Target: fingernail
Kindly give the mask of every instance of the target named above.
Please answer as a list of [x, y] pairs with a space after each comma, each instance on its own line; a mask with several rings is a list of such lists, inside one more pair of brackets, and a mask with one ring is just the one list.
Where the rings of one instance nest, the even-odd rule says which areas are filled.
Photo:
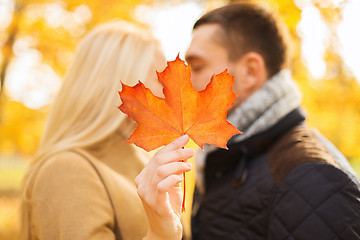
[[186, 150], [188, 154], [189, 154], [193, 155], [194, 153], [194, 149], [190, 148], [187, 148]]
[[189, 169], [192, 168], [192, 164], [190, 163], [186, 163], [186, 165]]
[[179, 138], [183, 139], [187, 139], [188, 137], [188, 135], [186, 134], [183, 135]]

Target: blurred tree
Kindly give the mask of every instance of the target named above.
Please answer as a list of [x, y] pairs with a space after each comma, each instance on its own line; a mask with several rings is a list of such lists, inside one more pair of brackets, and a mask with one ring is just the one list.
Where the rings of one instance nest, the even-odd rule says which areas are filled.
[[24, 5], [24, 0], [20, 1], [20, 0], [16, 2], [13, 14], [13, 20], [10, 26], [9, 25], [8, 35], [7, 39], [2, 48], [2, 53], [3, 59], [0, 66], [0, 98], [2, 94], [4, 86], [7, 68], [11, 59], [12, 55], [12, 49], [16, 36], [18, 32], [18, 28], [23, 9]]
[[[0, 73], [2, 95], [8, 100], [2, 102], [0, 112], [0, 155], [5, 152], [10, 153], [32, 154], [36, 148], [48, 107], [43, 107], [38, 110], [30, 110], [10, 97], [8, 90], [3, 88], [3, 82], [6, 77], [6, 73], [23, 71], [15, 68], [15, 64], [26, 52], [39, 62], [39, 66], [44, 64], [61, 77], [71, 61], [77, 44], [86, 32], [97, 24], [117, 18], [134, 21], [134, 10], [138, 4], [157, 5], [168, 3], [162, 0], [110, 0], [106, 1], [86, 0], [51, 0], [16, 0], [14, 5], [11, 24], [5, 28], [0, 27], [1, 65]], [[312, 4], [320, 13], [330, 33], [329, 44], [325, 46], [324, 58], [326, 65], [326, 71], [323, 77], [317, 79], [312, 76], [302, 54], [302, 44], [304, 40], [299, 34], [299, 23], [302, 18], [303, 11], [299, 6], [300, 0], [293, 1], [283, 0], [253, 0], [266, 4], [276, 11], [289, 29], [292, 48], [291, 68], [295, 79], [299, 85], [304, 95], [303, 105], [309, 114], [308, 122], [310, 126], [315, 126], [344, 152], [349, 159], [360, 159], [360, 149], [356, 146], [360, 141], [360, 128], [358, 124], [360, 117], [360, 88], [355, 78], [351, 75], [338, 49], [338, 38], [336, 30], [342, 18], [342, 8], [349, 2], [344, 0], [340, 5], [334, 7], [329, 0], [317, 0], [305, 1]], [[224, 0], [214, 0], [210, 1], [198, 0], [197, 2], [210, 9], [229, 2]], [[31, 139], [32, 145], [22, 139]], [[177, 0], [175, 5], [186, 0]]]
[[[27, 75], [23, 66], [17, 67], [18, 59], [26, 55], [34, 55], [39, 57], [39, 66], [50, 66], [57, 75], [63, 76], [71, 60], [78, 42], [88, 30], [101, 23], [115, 19], [121, 19], [135, 22], [132, 14], [134, 9], [141, 1], [137, 0], [115, 0], [101, 1], [91, 0], [85, 1], [81, 0], [60, 0], [56, 1], [34, 0], [30, 1], [22, 0], [15, 0], [12, 12], [12, 20], [8, 26], [0, 29], [0, 45], [1, 49], [0, 60], [1, 99], [0, 106], [0, 155], [19, 154], [32, 155], [35, 151], [40, 138], [44, 123], [48, 110], [47, 106], [34, 110], [29, 108], [12, 98], [6, 88], [5, 80], [11, 70], [15, 72], [22, 72]], [[10, 5], [13, 0], [8, 0]]]
[[330, 0], [317, 0], [307, 1], [315, 7], [320, 13], [322, 18], [325, 22], [329, 33], [328, 43], [325, 47], [324, 59], [326, 66], [326, 72], [320, 79], [316, 78], [310, 73], [302, 52], [301, 45], [303, 40], [299, 33], [298, 25], [302, 17], [302, 10], [294, 3], [302, 1], [274, 0], [254, 0], [268, 5], [277, 12], [289, 30], [292, 48], [291, 61], [291, 68], [294, 78], [298, 84], [303, 94], [303, 106], [308, 114], [308, 124], [316, 128], [336, 145], [349, 160], [355, 160], [360, 161], [360, 149], [357, 147], [360, 142], [360, 101], [360, 87], [359, 83], [349, 69], [339, 51], [339, 38], [337, 31], [339, 25], [343, 17], [340, 12], [349, 1], [343, 1], [336, 7]]

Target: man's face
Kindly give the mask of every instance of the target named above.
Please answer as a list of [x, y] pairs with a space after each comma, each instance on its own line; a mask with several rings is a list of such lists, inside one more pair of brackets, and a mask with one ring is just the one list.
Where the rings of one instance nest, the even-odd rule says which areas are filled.
[[[237, 82], [240, 77], [237, 73], [236, 63], [229, 60], [227, 50], [219, 44], [219, 40], [216, 40], [218, 34], [222, 34], [220, 27], [216, 24], [205, 24], [196, 28], [193, 32], [193, 39], [186, 53], [185, 58], [187, 62], [191, 67], [191, 81], [194, 87], [198, 92], [204, 89], [210, 81], [212, 76], [221, 72], [227, 69], [229, 73], [235, 76], [235, 81], [233, 89], [234, 92], [241, 95], [241, 87]], [[239, 104], [240, 99], [237, 99], [235, 106]]]
[[199, 91], [204, 89], [209, 82], [212, 75], [217, 74], [229, 67], [228, 55], [227, 54], [226, 49], [221, 46], [213, 39], [219, 27], [214, 24], [205, 24], [195, 29], [193, 33], [193, 38], [191, 43], [186, 53], [185, 58], [187, 62], [191, 67], [191, 73], [192, 75], [191, 80], [193, 85], [195, 89]]

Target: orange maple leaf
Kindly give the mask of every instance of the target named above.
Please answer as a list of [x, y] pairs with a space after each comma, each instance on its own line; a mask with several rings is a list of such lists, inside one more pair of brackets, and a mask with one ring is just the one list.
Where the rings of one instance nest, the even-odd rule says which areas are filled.
[[236, 96], [232, 90], [234, 79], [226, 70], [219, 74], [212, 77], [211, 81], [203, 91], [198, 92], [193, 87], [190, 80], [191, 75], [190, 66], [187, 66], [178, 56], [174, 61], [168, 62], [168, 65], [164, 71], [160, 73], [157, 72], [158, 80], [163, 86], [163, 91], [165, 98], [160, 98], [153, 95], [151, 91], [140, 82], [133, 87], [122, 84], [122, 91], [119, 92], [122, 103], [118, 108], [137, 122], [138, 126], [126, 142], [134, 144], [148, 151], [152, 150], [169, 143], [182, 135], [187, 134], [196, 144], [202, 148], [205, 143], [211, 144], [223, 148], [227, 148], [226, 145], [231, 136], [241, 133], [238, 129], [226, 121], [227, 110], [231, 107], [235, 100]]

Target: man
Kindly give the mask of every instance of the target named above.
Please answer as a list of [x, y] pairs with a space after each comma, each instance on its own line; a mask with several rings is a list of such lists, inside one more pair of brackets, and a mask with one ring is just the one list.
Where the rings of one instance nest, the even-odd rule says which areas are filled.
[[234, 92], [239, 95], [227, 119], [245, 134], [233, 137], [228, 143], [228, 150], [214, 148], [209, 146], [202, 152], [197, 152], [197, 180], [194, 201], [192, 223], [193, 240], [230, 239], [293, 239], [302, 240], [317, 239], [360, 239], [360, 184], [355, 174], [344, 157], [322, 136], [318, 132], [311, 130], [304, 124], [305, 116], [300, 107], [301, 96], [293, 81], [288, 70], [284, 69], [287, 60], [285, 40], [275, 19], [270, 13], [258, 6], [250, 4], [234, 4], [217, 9], [206, 14], [194, 24], [193, 39], [186, 54], [186, 60], [192, 68], [192, 82], [196, 90], [203, 90], [213, 74], [219, 73], [226, 68], [235, 77]]

